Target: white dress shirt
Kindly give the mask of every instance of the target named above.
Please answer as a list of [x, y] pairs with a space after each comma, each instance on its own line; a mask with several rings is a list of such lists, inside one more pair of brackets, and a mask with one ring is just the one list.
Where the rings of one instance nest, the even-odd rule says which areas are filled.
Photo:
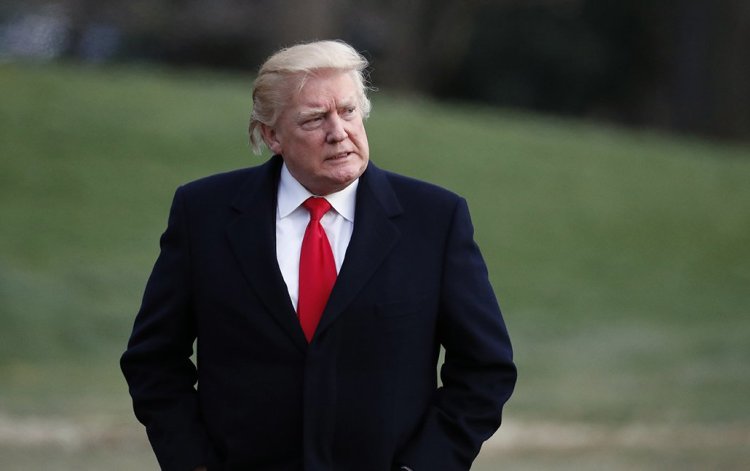
[[[287, 287], [292, 304], [297, 309], [299, 285], [299, 261], [303, 236], [310, 219], [309, 211], [301, 206], [304, 201], [314, 195], [295, 179], [284, 164], [281, 170], [277, 199], [276, 228], [276, 252], [278, 264]], [[321, 224], [331, 245], [337, 273], [340, 271], [353, 230], [358, 179], [344, 189], [324, 197], [333, 207], [321, 218]]]

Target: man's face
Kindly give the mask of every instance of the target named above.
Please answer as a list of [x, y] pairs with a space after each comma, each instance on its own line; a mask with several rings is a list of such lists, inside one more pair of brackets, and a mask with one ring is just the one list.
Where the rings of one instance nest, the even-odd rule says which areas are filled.
[[369, 148], [355, 83], [349, 72], [331, 71], [322, 71], [308, 77], [301, 91], [290, 99], [273, 127], [262, 126], [264, 141], [273, 152], [281, 155], [291, 174], [314, 195], [326, 195], [343, 189], [356, 179], [364, 172], [369, 160]]

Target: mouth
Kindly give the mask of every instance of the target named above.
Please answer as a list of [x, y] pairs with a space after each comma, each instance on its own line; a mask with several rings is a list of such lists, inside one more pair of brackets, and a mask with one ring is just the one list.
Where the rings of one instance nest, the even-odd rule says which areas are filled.
[[343, 160], [353, 154], [353, 152], [349, 151], [343, 151], [345, 152], [340, 152], [332, 155], [327, 158], [326, 160], [330, 161], [334, 161]]

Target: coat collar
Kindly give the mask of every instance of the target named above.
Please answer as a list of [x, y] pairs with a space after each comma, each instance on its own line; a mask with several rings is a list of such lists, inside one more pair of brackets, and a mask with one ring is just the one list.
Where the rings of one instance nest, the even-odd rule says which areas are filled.
[[230, 245], [241, 267], [244, 276], [276, 323], [285, 331], [295, 345], [303, 352], [307, 349], [307, 342], [301, 329], [291, 302], [276, 259], [275, 244], [275, 226], [276, 196], [282, 160], [278, 157], [274, 157], [264, 164], [256, 168], [242, 185], [231, 205], [239, 215], [228, 224], [227, 233]]
[[[281, 157], [275, 156], [255, 170], [246, 181], [231, 205], [239, 215], [228, 225], [228, 238], [245, 276], [277, 324], [285, 331], [292, 341], [304, 353], [308, 345], [299, 323], [276, 259], [275, 244], [275, 218], [277, 190], [282, 161]], [[360, 181], [357, 191], [356, 214], [354, 229], [344, 262], [312, 342], [341, 315], [375, 272], [400, 237], [399, 231], [391, 220], [404, 212], [384, 172], [370, 162]]]
[[313, 341], [329, 327], [341, 315], [372, 276], [399, 239], [400, 233], [392, 220], [403, 212], [402, 208], [384, 172], [370, 162], [366, 170], [360, 179], [357, 195], [354, 229], [340, 272], [315, 334]]

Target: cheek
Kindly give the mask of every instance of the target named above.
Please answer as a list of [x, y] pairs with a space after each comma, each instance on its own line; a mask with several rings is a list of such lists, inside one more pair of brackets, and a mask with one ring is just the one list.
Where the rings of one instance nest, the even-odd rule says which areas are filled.
[[325, 143], [325, 136], [322, 132], [316, 131], [308, 131], [303, 134], [297, 135], [293, 138], [292, 145], [297, 149], [303, 149], [309, 151], [320, 147], [321, 143]]
[[359, 133], [356, 134], [355, 141], [357, 145], [360, 149], [361, 151], [366, 153], [369, 152], [368, 145], [368, 141], [367, 136], [364, 130], [365, 129], [361, 129]]
[[366, 135], [363, 124], [361, 122], [357, 124], [353, 124], [348, 133], [351, 140], [357, 143], [367, 143]]

